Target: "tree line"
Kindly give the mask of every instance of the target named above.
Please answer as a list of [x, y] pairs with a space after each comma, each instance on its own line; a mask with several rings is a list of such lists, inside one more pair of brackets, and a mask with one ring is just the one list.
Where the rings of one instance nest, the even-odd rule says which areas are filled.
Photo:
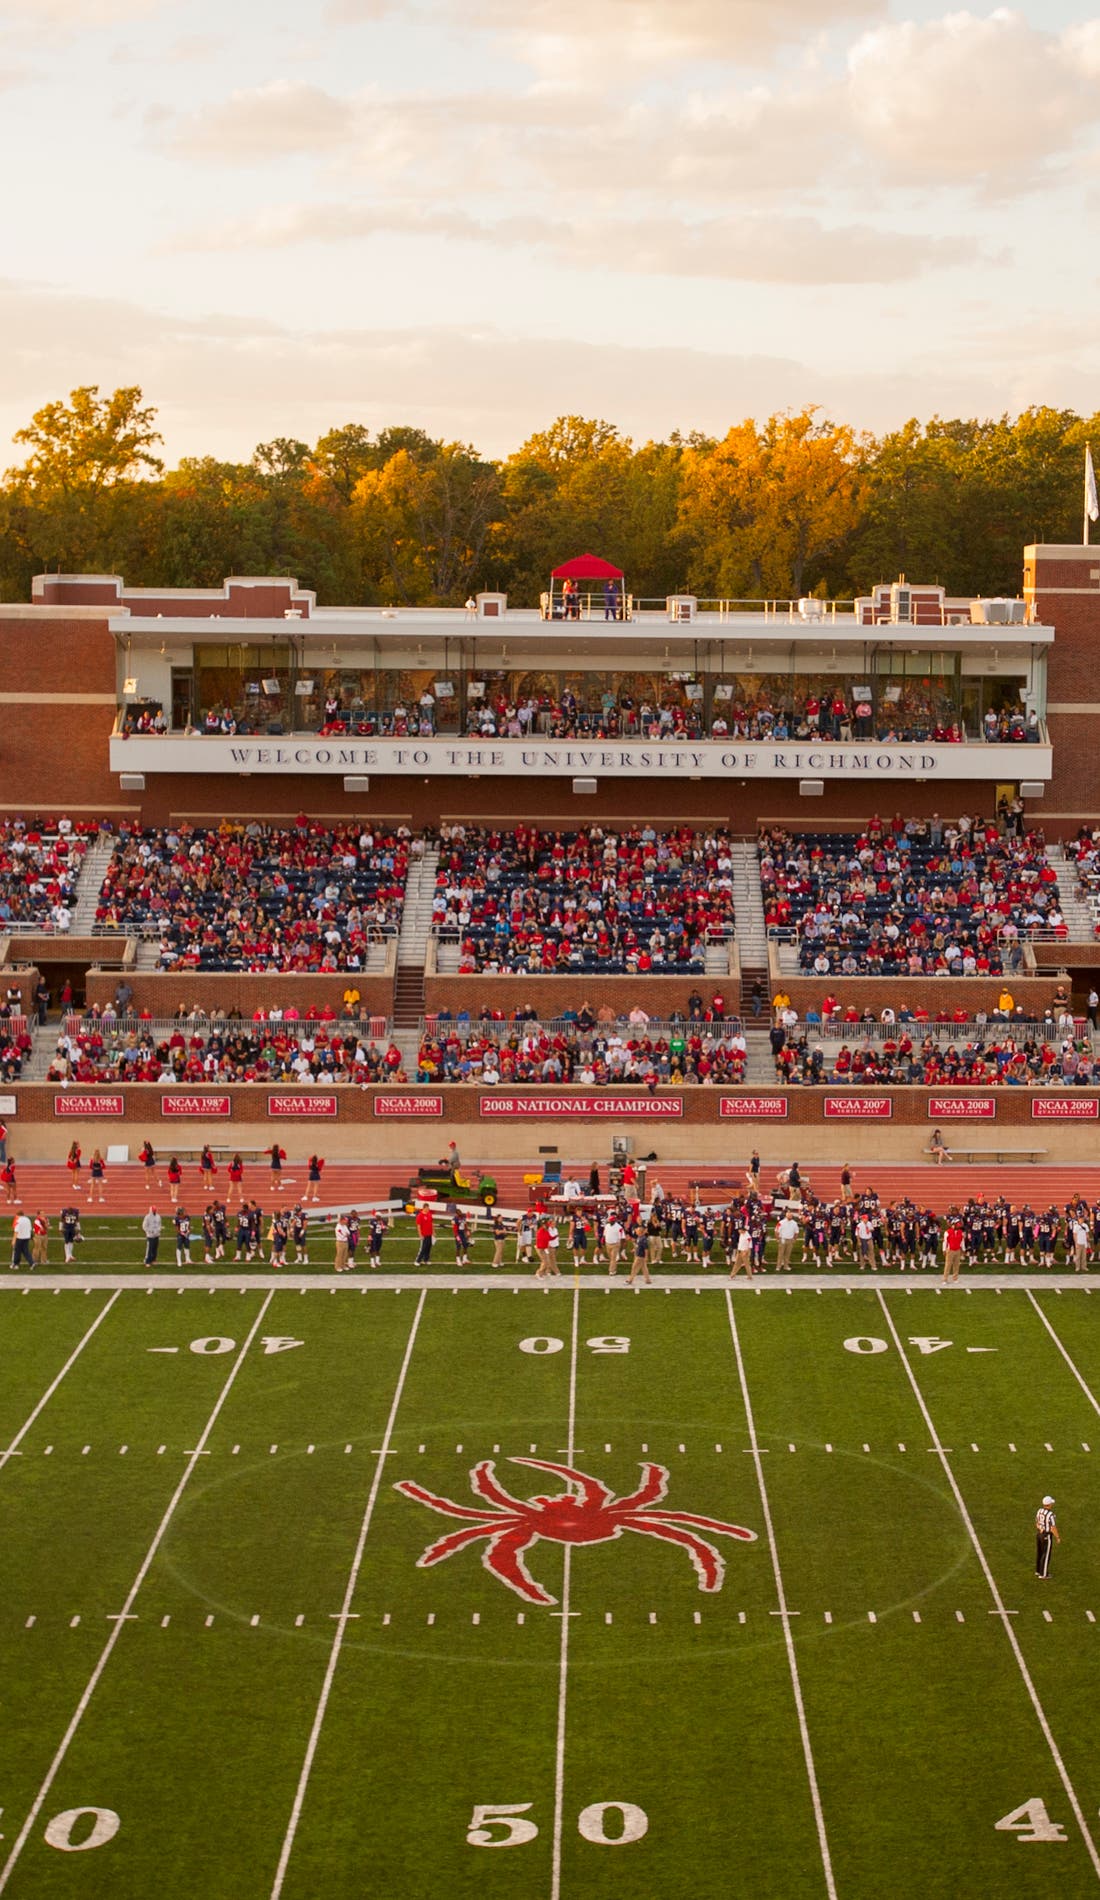
[[419, 428], [394, 426], [374, 433], [355, 422], [332, 428], [311, 445], [289, 436], [259, 444], [248, 463], [199, 456], [165, 467], [156, 413], [136, 386], [105, 395], [88, 385], [39, 410], [14, 439], [26, 454], [0, 481], [0, 600], [25, 600], [35, 572], [119, 572], [131, 585], [210, 586], [231, 574], [292, 574], [326, 604], [457, 604], [479, 587], [502, 590], [518, 605], [535, 604], [553, 566], [587, 548], [621, 565], [635, 597], [782, 598], [814, 593], [845, 600], [899, 574], [958, 593], [1016, 594], [1025, 543], [1077, 541], [1081, 534], [1084, 445], [1097, 437], [1100, 418], [1037, 406], [1014, 418], [911, 421], [878, 437], [829, 420], [813, 408], [737, 422], [720, 438], [694, 433], [636, 445], [609, 421], [561, 416], [500, 462], [485, 458], [470, 444], [435, 440]]

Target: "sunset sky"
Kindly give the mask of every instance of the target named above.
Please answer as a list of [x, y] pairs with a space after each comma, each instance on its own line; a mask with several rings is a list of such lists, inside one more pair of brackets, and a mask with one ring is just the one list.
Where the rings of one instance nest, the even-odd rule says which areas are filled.
[[6, 182], [0, 296], [0, 467], [19, 459], [8, 438], [38, 405], [80, 383], [139, 383], [159, 411], [168, 460], [200, 451], [245, 460], [258, 440], [346, 423], [410, 423], [502, 455], [562, 411], [606, 416], [639, 440], [815, 402], [830, 416], [880, 431], [914, 414], [994, 414], [1046, 402], [1087, 412], [1100, 408], [1096, 234], [1100, 220], [1100, 18], [1064, 0], [988, 12], [836, 0], [263, 0], [0, 0], [0, 142]]

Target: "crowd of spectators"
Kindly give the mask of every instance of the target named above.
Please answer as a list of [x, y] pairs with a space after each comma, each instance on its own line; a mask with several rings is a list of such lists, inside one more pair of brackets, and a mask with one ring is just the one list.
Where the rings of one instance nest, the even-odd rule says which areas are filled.
[[121, 831], [99, 896], [96, 929], [158, 935], [160, 969], [179, 970], [324, 973], [362, 970], [368, 950], [399, 927], [412, 840], [406, 826], [391, 830], [351, 824], [328, 828], [302, 815], [290, 826], [224, 823], [216, 830], [184, 824], [155, 829], [127, 828]]
[[76, 885], [87, 844], [86, 831], [64, 816], [51, 825], [15, 817], [0, 820], [0, 928], [15, 923], [32, 925], [40, 929], [63, 932], [70, 928]]
[[633, 974], [702, 972], [708, 938], [728, 935], [734, 923], [732, 842], [728, 831], [678, 826], [661, 833], [648, 824], [615, 829], [595, 825], [576, 831], [543, 831], [523, 823], [510, 830], [455, 825], [443, 826], [432, 923], [439, 930], [456, 933], [460, 946], [459, 973], [488, 972], [547, 974], [584, 971]]
[[155, 1035], [148, 1029], [105, 1018], [83, 1020], [78, 1029], [62, 1031], [45, 1079], [65, 1084], [143, 1082], [194, 1086], [211, 1083], [286, 1083], [296, 1088], [343, 1083], [362, 1085], [409, 1082], [399, 1048], [392, 1042], [382, 1047], [359, 1031], [336, 1024], [278, 1020], [245, 1024], [187, 1021], [166, 1035]]
[[854, 1044], [844, 1043], [831, 1061], [820, 1043], [803, 1034], [785, 1041], [775, 1054], [776, 1078], [787, 1084], [835, 1083], [885, 1086], [914, 1085], [940, 1088], [1010, 1086], [1096, 1086], [1097, 1071], [1090, 1038], [1066, 1036], [1059, 1045], [1039, 1036], [1001, 1033], [968, 1041], [944, 1043], [929, 1035], [917, 1041], [903, 1028], [895, 1035]]
[[649, 1026], [609, 1024], [581, 1030], [574, 1025], [441, 1023], [437, 1018], [434, 1033], [424, 1036], [418, 1053], [417, 1082], [476, 1083], [487, 1086], [520, 1082], [590, 1086], [645, 1083], [649, 1088], [717, 1083], [732, 1085], [744, 1080], [746, 1041], [738, 1023], [690, 1023], [663, 1026], [651, 1033]]
[[1024, 830], [1017, 813], [1007, 811], [996, 822], [964, 814], [956, 821], [904, 819], [899, 815], [885, 825], [876, 815], [861, 834], [812, 833], [793, 836], [778, 826], [763, 830], [758, 844], [766, 927], [772, 932], [797, 932], [800, 968], [816, 975], [998, 975], [1020, 966], [1022, 940], [1036, 931], [1054, 937], [1067, 937], [1055, 872], [1048, 862], [1042, 830]]

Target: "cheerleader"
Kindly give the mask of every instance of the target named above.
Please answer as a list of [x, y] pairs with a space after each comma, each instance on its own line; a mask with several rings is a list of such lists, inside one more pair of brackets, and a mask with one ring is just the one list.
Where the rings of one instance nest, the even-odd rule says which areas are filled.
[[152, 1185], [157, 1163], [154, 1148], [147, 1138], [140, 1149], [139, 1159], [145, 1171], [146, 1191], [147, 1196], [151, 1195]]
[[97, 1147], [93, 1153], [89, 1166], [88, 1201], [92, 1202], [98, 1188], [98, 1204], [105, 1204], [105, 1188], [106, 1166], [100, 1151]]
[[213, 1154], [209, 1144], [204, 1144], [200, 1153], [199, 1164], [202, 1187], [205, 1193], [212, 1194], [214, 1177], [216, 1170]]
[[82, 1166], [82, 1152], [79, 1144], [75, 1139], [71, 1145], [67, 1159], [66, 1165], [70, 1172], [72, 1191], [77, 1192]]
[[173, 1156], [170, 1160], [166, 1171], [170, 1195], [170, 1202], [174, 1205], [178, 1203], [179, 1193], [182, 1180], [182, 1167], [177, 1157]]
[[16, 1169], [14, 1157], [9, 1156], [0, 1169], [0, 1182], [3, 1186], [5, 1191], [5, 1205], [21, 1205], [18, 1195]]
[[304, 1198], [306, 1203], [318, 1203], [320, 1198], [320, 1188], [323, 1169], [325, 1164], [324, 1159], [312, 1153], [307, 1162], [307, 1190]]
[[273, 1191], [278, 1191], [281, 1184], [282, 1164], [287, 1157], [286, 1152], [276, 1140], [268, 1151], [271, 1180]]
[[243, 1199], [243, 1162], [240, 1154], [236, 1152], [229, 1163], [227, 1171], [230, 1186], [227, 1201], [227, 1206], [240, 1205]]

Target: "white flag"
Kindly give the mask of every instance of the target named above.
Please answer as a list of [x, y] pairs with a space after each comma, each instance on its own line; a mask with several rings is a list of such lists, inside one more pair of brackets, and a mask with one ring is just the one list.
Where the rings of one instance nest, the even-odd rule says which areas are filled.
[[1089, 521], [1096, 521], [1100, 516], [1100, 499], [1098, 495], [1096, 478], [1092, 459], [1090, 446], [1086, 446], [1085, 465], [1085, 508]]

